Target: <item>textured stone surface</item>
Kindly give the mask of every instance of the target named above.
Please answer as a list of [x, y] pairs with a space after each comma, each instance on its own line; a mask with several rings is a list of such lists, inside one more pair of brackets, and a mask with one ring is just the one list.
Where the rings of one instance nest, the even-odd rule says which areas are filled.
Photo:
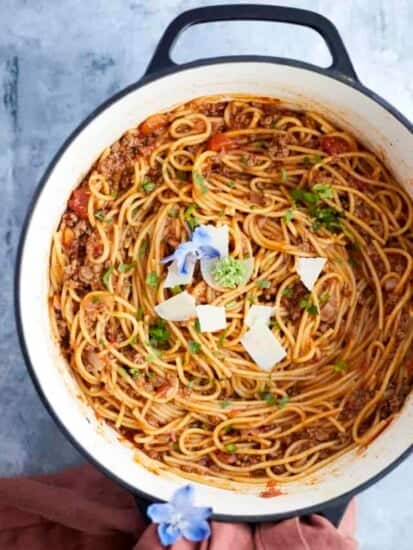
[[[166, 24], [182, 10], [209, 2], [169, 0], [100, 1], [96, 0], [1, 0], [0, 5], [0, 181], [1, 199], [0, 222], [0, 475], [52, 471], [83, 460], [59, 432], [43, 407], [27, 375], [16, 339], [12, 306], [13, 302], [12, 285], [14, 256], [21, 224], [37, 181], [57, 148], [82, 119], [107, 97], [140, 77]], [[347, 46], [361, 81], [391, 102], [413, 120], [413, 33], [413, 2], [407, 0], [297, 1], [280, 3], [318, 10], [335, 22]], [[312, 31], [272, 24], [234, 23], [223, 29], [222, 23], [188, 30], [177, 45], [173, 57], [179, 61], [224, 54], [251, 53], [288, 56], [327, 66], [329, 55], [321, 39]], [[359, 521], [358, 536], [362, 550], [408, 549], [413, 547], [408, 532], [413, 516], [413, 495], [412, 491], [413, 467], [411, 459], [359, 497]]]

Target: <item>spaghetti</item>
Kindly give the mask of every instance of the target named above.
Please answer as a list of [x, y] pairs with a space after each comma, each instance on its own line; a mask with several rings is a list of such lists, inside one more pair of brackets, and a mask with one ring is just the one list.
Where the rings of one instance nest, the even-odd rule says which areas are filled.
[[[96, 413], [136, 446], [137, 460], [197, 481], [223, 487], [229, 484], [253, 485], [301, 479], [353, 448], [369, 444], [400, 410], [413, 384], [413, 306], [412, 289], [413, 251], [413, 202], [378, 159], [349, 134], [337, 128], [319, 114], [290, 109], [271, 98], [236, 96], [201, 98], [149, 118], [106, 150], [71, 196], [52, 244], [50, 270], [50, 314], [53, 328], [82, 392]], [[201, 304], [226, 306], [227, 329], [214, 333], [201, 333], [196, 321], [169, 322], [158, 318], [154, 307], [185, 288], [164, 289], [167, 266], [160, 261], [173, 252], [201, 224], [229, 226], [231, 257], [254, 257], [252, 278], [224, 291], [209, 286], [196, 266], [192, 282], [185, 289]], [[252, 304], [276, 306], [270, 328], [288, 354], [267, 373], [257, 366], [239, 342], [247, 329], [244, 320]], [[297, 257], [327, 257], [325, 266], [311, 293], [303, 286], [294, 268]]]

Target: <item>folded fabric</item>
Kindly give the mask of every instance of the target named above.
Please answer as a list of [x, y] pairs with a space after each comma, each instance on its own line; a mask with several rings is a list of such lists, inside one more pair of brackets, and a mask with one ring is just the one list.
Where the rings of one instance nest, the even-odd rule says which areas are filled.
[[[159, 550], [163, 548], [158, 539], [156, 525], [150, 524], [140, 515], [133, 496], [89, 465], [50, 475], [28, 478], [0, 479], [0, 550], [42, 550], [46, 549], [73, 550]], [[355, 524], [355, 508], [352, 502], [338, 530], [324, 517], [314, 515], [302, 520], [296, 518], [276, 523], [267, 523], [254, 526], [248, 524], [211, 522], [211, 538], [200, 543], [192, 543], [182, 538], [169, 548], [176, 550], [225, 550], [232, 547], [241, 550], [353, 550], [357, 547], [353, 537]]]

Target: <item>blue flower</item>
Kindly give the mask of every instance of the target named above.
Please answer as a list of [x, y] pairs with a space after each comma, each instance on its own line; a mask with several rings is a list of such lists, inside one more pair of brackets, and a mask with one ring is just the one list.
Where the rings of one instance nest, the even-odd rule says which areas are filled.
[[149, 517], [153, 522], [158, 524], [158, 534], [162, 544], [165, 546], [170, 545], [177, 541], [182, 536], [191, 541], [197, 542], [205, 539], [210, 536], [210, 528], [207, 520], [210, 516], [212, 512], [212, 508], [206, 507], [197, 507], [193, 505], [194, 489], [192, 485], [185, 485], [177, 490], [173, 495], [170, 502], [162, 504], [153, 504], [149, 506], [147, 512]]
[[180, 244], [178, 246], [173, 254], [162, 259], [160, 263], [167, 263], [172, 261], [176, 262], [178, 273], [183, 275], [188, 273], [191, 258], [199, 259], [206, 258], [214, 258], [220, 256], [220, 252], [211, 245], [212, 241], [212, 236], [207, 226], [198, 226], [193, 232], [191, 240]]

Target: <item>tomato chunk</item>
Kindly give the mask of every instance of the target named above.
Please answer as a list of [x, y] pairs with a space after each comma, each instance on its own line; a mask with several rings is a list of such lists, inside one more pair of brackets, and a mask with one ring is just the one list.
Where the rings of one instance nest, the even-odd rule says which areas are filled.
[[323, 151], [330, 155], [332, 155], [349, 152], [350, 148], [349, 144], [345, 140], [341, 138], [336, 137], [322, 136], [320, 139], [321, 147]]
[[74, 190], [69, 200], [68, 205], [71, 210], [82, 219], [88, 219], [88, 214], [87, 209], [90, 193], [83, 188], [78, 189]]
[[234, 140], [223, 134], [218, 133], [210, 137], [207, 145], [207, 149], [215, 152], [224, 151], [233, 148], [235, 144]]
[[139, 127], [141, 134], [147, 136], [151, 134], [156, 130], [167, 124], [167, 117], [162, 114], [157, 114], [147, 118]]

